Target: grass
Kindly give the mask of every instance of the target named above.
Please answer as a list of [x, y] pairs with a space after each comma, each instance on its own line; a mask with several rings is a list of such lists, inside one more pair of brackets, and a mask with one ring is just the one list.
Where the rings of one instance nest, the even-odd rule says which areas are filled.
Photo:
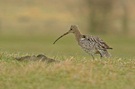
[[[74, 42], [73, 36], [69, 36], [64, 38], [59, 41], [54, 45], [52, 45], [53, 41], [55, 40], [57, 36], [54, 36], [47, 38], [49, 36], [37, 37], [30, 37], [2, 36], [1, 34], [0, 40], [1, 44], [0, 45], [1, 49], [0, 58], [0, 88], [3, 89], [58, 89], [134, 89], [135, 87], [135, 62], [134, 58], [135, 48], [134, 49], [135, 42], [133, 38], [128, 37], [124, 38], [120, 36], [118, 40], [117, 37], [105, 36], [100, 36], [109, 43], [114, 49], [115, 50], [110, 51], [113, 55], [113, 57], [109, 59], [102, 59], [102, 60], [97, 57], [96, 61], [92, 59], [89, 55], [82, 51], [79, 47], [76, 42]], [[57, 58], [55, 59], [62, 61], [59, 63], [55, 63], [49, 64], [41, 62], [19, 62], [13, 59], [16, 57], [27, 55], [36, 55], [40, 53], [43, 53], [52, 58]]]
[[135, 73], [134, 69], [135, 67], [135, 61], [133, 60], [128, 60], [118, 59], [92, 60], [85, 60], [87, 59], [79, 60], [77, 62], [76, 58], [67, 58], [67, 59], [59, 63], [53, 64], [48, 64], [40, 62], [21, 62], [21, 63], [14, 60], [7, 61], [3, 60], [1, 60], [0, 65], [1, 69], [0, 78], [0, 83], [1, 89], [22, 89], [26, 88], [27, 89], [45, 89], [43, 88], [52, 89], [91, 89], [89, 88], [96, 89], [134, 89], [135, 85], [134, 81], [135, 77], [134, 75]]

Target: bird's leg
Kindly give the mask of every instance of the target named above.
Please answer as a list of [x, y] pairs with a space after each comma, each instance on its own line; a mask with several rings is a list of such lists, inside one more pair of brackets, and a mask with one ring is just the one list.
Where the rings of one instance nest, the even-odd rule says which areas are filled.
[[93, 59], [94, 61], [95, 59], [93, 54], [92, 53], [91, 55]]
[[100, 57], [102, 60], [103, 56], [99, 51]]
[[101, 54], [100, 55], [101, 60], [103, 57], [103, 55], [101, 51], [99, 50], [98, 49], [97, 54]]

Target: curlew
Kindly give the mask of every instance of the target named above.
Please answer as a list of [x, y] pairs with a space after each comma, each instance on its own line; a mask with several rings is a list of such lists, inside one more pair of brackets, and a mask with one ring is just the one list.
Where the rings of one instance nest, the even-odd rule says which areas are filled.
[[109, 52], [106, 50], [111, 49], [113, 48], [110, 47], [100, 38], [99, 37], [90, 35], [91, 36], [81, 34], [78, 27], [75, 25], [71, 25], [70, 30], [62, 35], [58, 38], [55, 40], [53, 44], [57, 43], [55, 42], [57, 41], [64, 36], [70, 33], [73, 33], [74, 34], [76, 39], [78, 43], [84, 51], [91, 55], [94, 60], [94, 55], [97, 54], [99, 54], [101, 58], [103, 57], [107, 58], [111, 56]]

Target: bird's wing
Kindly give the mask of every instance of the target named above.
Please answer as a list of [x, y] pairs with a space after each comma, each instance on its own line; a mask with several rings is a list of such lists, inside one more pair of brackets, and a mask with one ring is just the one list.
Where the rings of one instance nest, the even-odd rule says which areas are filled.
[[99, 47], [100, 45], [100, 48], [105, 49], [113, 49], [107, 45], [102, 39], [96, 36], [86, 36], [89, 38], [87, 38], [89, 41], [94, 42], [98, 44]]

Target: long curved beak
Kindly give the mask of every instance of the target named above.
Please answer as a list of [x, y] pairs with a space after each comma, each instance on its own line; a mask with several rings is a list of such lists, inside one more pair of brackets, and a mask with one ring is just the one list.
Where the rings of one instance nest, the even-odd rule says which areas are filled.
[[70, 33], [68, 32], [65, 33], [55, 40], [53, 44], [55, 44], [59, 39], [68, 34]]

